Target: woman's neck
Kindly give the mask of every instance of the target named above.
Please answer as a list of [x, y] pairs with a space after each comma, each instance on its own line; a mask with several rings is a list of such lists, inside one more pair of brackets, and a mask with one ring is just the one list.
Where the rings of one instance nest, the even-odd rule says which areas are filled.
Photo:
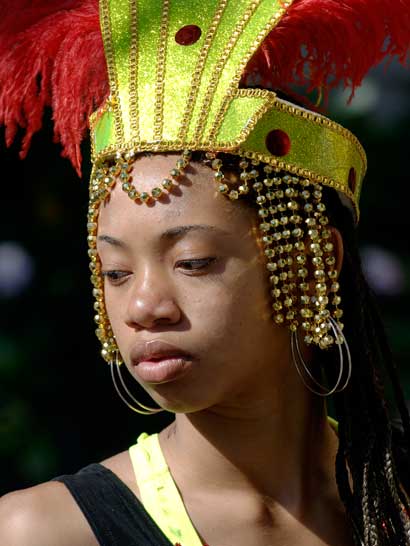
[[302, 511], [319, 490], [325, 495], [336, 493], [336, 486], [334, 474], [334, 463], [338, 441], [335, 433], [328, 424], [325, 405], [322, 399], [303, 393], [302, 395], [279, 405], [261, 401], [235, 407], [235, 405], [215, 407], [189, 414], [177, 414], [174, 422], [160, 433], [160, 443], [174, 478], [184, 495], [207, 493], [232, 494], [268, 498], [295, 513]]

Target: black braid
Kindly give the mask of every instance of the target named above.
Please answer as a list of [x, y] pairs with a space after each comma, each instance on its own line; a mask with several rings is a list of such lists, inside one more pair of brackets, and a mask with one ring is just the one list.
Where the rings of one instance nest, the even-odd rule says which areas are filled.
[[[340, 496], [345, 505], [348, 516], [360, 531], [365, 546], [410, 545], [410, 534], [409, 503], [403, 488], [408, 488], [408, 460], [404, 462], [403, 451], [409, 454], [410, 440], [410, 421], [403, 394], [381, 319], [374, 298], [362, 273], [355, 232], [349, 211], [341, 206], [335, 193], [326, 190], [326, 201], [332, 224], [340, 230], [344, 240], [345, 254], [340, 278], [341, 292], [344, 311], [345, 334], [352, 354], [353, 368], [350, 384], [345, 391], [334, 396], [335, 413], [338, 420], [340, 441], [336, 464], [336, 475]], [[402, 430], [397, 429], [393, 432], [380, 375], [382, 366], [386, 368], [393, 387], [395, 400], [401, 419]], [[348, 482], [346, 463], [350, 469], [353, 485], [353, 493]], [[400, 446], [394, 445], [393, 438]]]

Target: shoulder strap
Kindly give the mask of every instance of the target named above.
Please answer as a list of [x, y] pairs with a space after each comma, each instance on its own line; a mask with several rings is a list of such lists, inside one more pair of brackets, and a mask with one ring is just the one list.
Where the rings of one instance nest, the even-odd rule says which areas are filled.
[[145, 509], [141, 502], [132, 492], [112, 471], [100, 464], [94, 463], [85, 467], [75, 474], [58, 476], [52, 480], [64, 483], [84, 514], [101, 546], [171, 546], [171, 542], [166, 537]]

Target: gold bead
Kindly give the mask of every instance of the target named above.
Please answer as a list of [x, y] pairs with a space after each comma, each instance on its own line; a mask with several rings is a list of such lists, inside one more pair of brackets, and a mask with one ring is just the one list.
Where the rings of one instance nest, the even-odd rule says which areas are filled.
[[173, 184], [172, 180], [168, 179], [164, 179], [162, 182], [162, 187], [166, 190], [170, 190], [172, 188]]
[[156, 187], [152, 189], [152, 196], [156, 199], [158, 198], [162, 195], [163, 191], [161, 188], [157, 187]]
[[148, 202], [150, 200], [151, 196], [146, 192], [142, 192], [139, 197], [142, 202]]
[[316, 283], [315, 287], [318, 294], [322, 295], [326, 294], [326, 285], [323, 283], [319, 283], [321, 282], [317, 283]]
[[322, 280], [325, 279], [325, 271], [321, 269], [318, 269], [314, 271], [314, 278], [318, 280]]
[[240, 194], [244, 194], [245, 195], [249, 193], [249, 189], [248, 185], [240, 185], [238, 189]]

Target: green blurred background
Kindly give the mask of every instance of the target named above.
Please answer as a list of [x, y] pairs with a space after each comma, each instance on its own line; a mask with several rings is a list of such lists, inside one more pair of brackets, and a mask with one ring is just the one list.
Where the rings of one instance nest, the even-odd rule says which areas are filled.
[[[91, 462], [100, 460], [128, 447], [142, 431], [153, 432], [170, 422], [172, 415], [143, 417], [130, 411], [117, 396], [111, 383], [109, 369], [99, 356], [99, 347], [95, 337], [86, 241], [87, 181], [89, 172], [88, 143], [84, 145], [84, 177], [79, 181], [67, 160], [59, 158], [59, 146], [52, 144], [51, 116], [47, 116], [43, 131], [35, 137], [28, 159], [18, 160], [18, 144], [8, 151], [0, 134], [0, 148], [2, 188], [0, 246], [0, 303], [1, 307], [0, 360], [0, 495], [10, 490], [29, 486], [63, 473], [73, 472]], [[407, 399], [410, 399], [410, 268], [409, 247], [410, 215], [408, 203], [409, 176], [410, 72], [393, 63], [386, 74], [383, 66], [373, 70], [349, 107], [345, 106], [348, 94], [337, 92], [332, 97], [328, 115], [355, 132], [368, 153], [369, 167], [361, 203], [362, 214], [360, 227], [361, 252], [368, 279], [377, 295], [400, 372]], [[136, 384], [131, 387], [142, 401], [145, 397]]]

